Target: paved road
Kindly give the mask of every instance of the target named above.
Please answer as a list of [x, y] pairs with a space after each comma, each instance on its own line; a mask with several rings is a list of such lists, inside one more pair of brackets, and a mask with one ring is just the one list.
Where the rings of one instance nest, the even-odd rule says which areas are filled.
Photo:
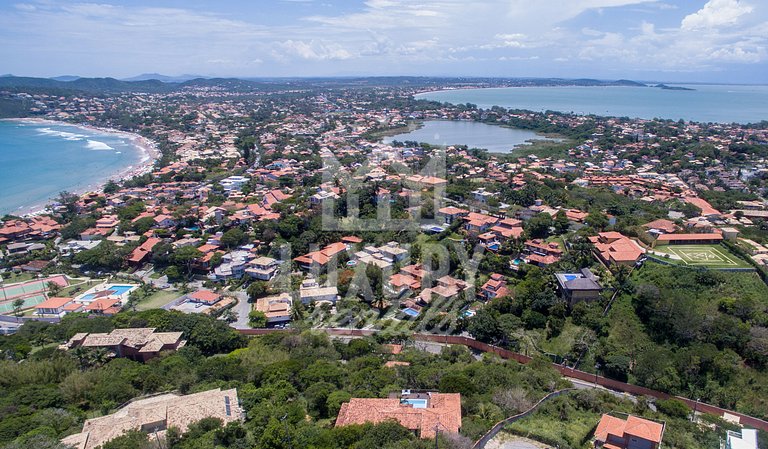
[[237, 297], [238, 303], [234, 306], [233, 310], [237, 314], [238, 320], [230, 324], [230, 326], [236, 329], [250, 329], [248, 322], [248, 316], [251, 309], [251, 305], [248, 301], [248, 295], [244, 292], [239, 291], [231, 294]]

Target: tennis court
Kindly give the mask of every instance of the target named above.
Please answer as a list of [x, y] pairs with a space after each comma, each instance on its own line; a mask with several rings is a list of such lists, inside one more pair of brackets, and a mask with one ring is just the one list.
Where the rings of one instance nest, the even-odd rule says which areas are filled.
[[726, 248], [720, 245], [669, 245], [663, 247], [655, 248], [659, 251], [666, 252], [678, 256], [685, 265], [718, 268], [734, 268], [749, 267], [748, 264], [729, 252]]
[[0, 300], [11, 299], [41, 293], [46, 290], [48, 282], [54, 282], [63, 287], [69, 286], [66, 277], [58, 275], [43, 279], [39, 279], [10, 285], [6, 285], [0, 288]]

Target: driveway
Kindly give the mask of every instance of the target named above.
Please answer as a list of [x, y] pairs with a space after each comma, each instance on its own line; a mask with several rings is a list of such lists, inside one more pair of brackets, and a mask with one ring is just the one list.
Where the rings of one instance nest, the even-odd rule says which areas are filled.
[[233, 308], [234, 312], [237, 313], [238, 320], [230, 324], [230, 326], [236, 329], [248, 329], [252, 328], [248, 325], [249, 317], [248, 316], [251, 310], [251, 305], [248, 301], [248, 297], [247, 293], [240, 291], [232, 293], [238, 299], [238, 303]]

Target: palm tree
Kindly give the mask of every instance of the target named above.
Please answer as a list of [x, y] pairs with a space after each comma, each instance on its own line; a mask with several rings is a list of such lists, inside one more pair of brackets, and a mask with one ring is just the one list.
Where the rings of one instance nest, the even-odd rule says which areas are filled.
[[23, 306], [24, 306], [24, 300], [20, 298], [16, 299], [15, 299], [12, 303], [14, 315], [18, 318], [22, 315], [21, 311]]
[[294, 304], [291, 308], [290, 315], [291, 320], [295, 322], [302, 321], [305, 315], [304, 305], [300, 302]]

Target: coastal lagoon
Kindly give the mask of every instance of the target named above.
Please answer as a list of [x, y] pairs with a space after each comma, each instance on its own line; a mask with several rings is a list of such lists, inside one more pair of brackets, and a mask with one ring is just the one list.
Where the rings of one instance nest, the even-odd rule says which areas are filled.
[[117, 179], [122, 174], [148, 161], [149, 155], [137, 146], [137, 142], [129, 134], [108, 132], [64, 124], [18, 120], [10, 121], [2, 120], [0, 124], [0, 214], [20, 214], [41, 209], [62, 190], [77, 192], [94, 189], [110, 178]]
[[753, 123], [768, 119], [768, 86], [722, 85], [676, 85], [694, 90], [672, 90], [650, 87], [525, 87], [447, 90], [416, 94], [415, 98], [457, 104], [471, 103], [485, 109], [495, 106], [540, 111], [548, 110], [581, 114], [652, 119], [657, 118], [676, 120], [681, 119], [702, 122], [729, 123]]
[[530, 140], [553, 140], [529, 130], [516, 129], [470, 121], [431, 120], [423, 122], [421, 127], [412, 131], [386, 137], [383, 143], [390, 143], [394, 141], [411, 141], [422, 142], [434, 145], [466, 145], [470, 148], [477, 148], [486, 149], [490, 152], [499, 153], [510, 153], [515, 147], [526, 144]]

